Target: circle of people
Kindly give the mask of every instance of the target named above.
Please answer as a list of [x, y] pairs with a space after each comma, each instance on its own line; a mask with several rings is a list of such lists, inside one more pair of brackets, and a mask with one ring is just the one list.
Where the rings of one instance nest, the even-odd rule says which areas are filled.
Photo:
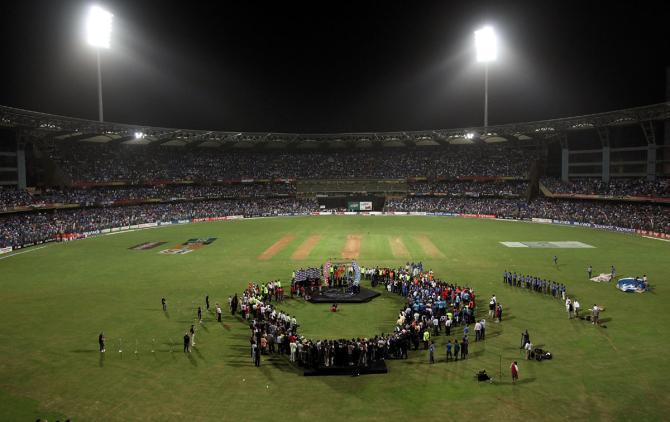
[[[475, 320], [476, 294], [472, 288], [436, 279], [432, 270], [425, 271], [421, 263], [408, 263], [402, 268], [360, 268], [363, 275], [375, 285], [383, 285], [389, 293], [400, 295], [406, 302], [400, 311], [393, 331], [369, 337], [330, 339], [310, 339], [299, 333], [300, 325], [295, 317], [278, 309], [276, 305], [284, 300], [279, 281], [264, 283], [249, 283], [240, 298], [241, 317], [248, 322], [251, 334], [249, 339], [253, 364], [260, 367], [262, 355], [288, 355], [290, 361], [305, 368], [350, 367], [369, 367], [382, 360], [389, 359], [407, 359], [409, 350], [418, 350], [421, 344], [428, 353], [430, 363], [435, 363], [435, 346], [433, 338], [443, 332], [448, 339], [444, 349], [446, 360], [466, 359], [469, 353], [470, 325], [474, 324], [475, 341], [485, 340], [487, 323], [485, 319]], [[301, 276], [298, 281], [292, 279], [290, 296], [307, 300], [313, 290], [322, 287], [311, 284], [305, 287]], [[502, 321], [502, 307], [493, 294], [489, 302], [489, 316], [498, 322]], [[457, 327], [462, 327], [462, 337], [458, 338], [451, 331]]]

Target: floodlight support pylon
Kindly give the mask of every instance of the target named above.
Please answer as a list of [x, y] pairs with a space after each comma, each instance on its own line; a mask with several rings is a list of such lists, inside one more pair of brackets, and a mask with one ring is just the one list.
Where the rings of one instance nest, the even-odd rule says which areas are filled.
[[485, 130], [488, 126], [488, 63], [487, 61], [484, 65], [485, 72], [484, 83], [484, 128]]
[[101, 64], [100, 52], [100, 48], [96, 48], [97, 67], [98, 85], [98, 94], [99, 116], [99, 120], [101, 123], [104, 121], [103, 114], [103, 110], [102, 87]]

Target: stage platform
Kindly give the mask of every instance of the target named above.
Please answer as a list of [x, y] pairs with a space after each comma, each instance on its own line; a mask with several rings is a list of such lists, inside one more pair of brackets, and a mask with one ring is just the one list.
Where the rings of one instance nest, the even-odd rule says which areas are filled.
[[344, 288], [332, 288], [324, 287], [320, 292], [314, 291], [309, 302], [314, 303], [365, 303], [380, 295], [380, 293], [374, 291], [363, 287], [360, 288], [360, 292], [357, 294], [348, 293]]
[[342, 375], [346, 376], [372, 374], [384, 374], [388, 373], [388, 370], [384, 360], [376, 361], [370, 367], [361, 367], [357, 372], [356, 366], [325, 367], [321, 367], [317, 369], [312, 368], [304, 370], [304, 376], [319, 376]]

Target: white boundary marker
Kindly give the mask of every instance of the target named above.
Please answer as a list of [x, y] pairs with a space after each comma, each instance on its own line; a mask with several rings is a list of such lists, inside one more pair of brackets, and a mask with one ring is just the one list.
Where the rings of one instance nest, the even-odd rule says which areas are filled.
[[650, 239], [658, 240], [661, 241], [670, 242], [670, 239], [665, 239], [649, 236], [645, 236], [643, 235], [642, 237]]
[[36, 248], [32, 248], [24, 251], [18, 252], [2, 257], [0, 257], [0, 260], [10, 258], [14, 256], [42, 249], [48, 246], [49, 245], [44, 245]]

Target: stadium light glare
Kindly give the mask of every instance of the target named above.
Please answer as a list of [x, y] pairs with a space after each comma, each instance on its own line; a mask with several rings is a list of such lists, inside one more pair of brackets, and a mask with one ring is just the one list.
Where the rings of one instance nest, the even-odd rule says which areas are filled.
[[138, 131], [134, 133], [134, 136], [136, 140], [143, 139], [145, 136], [146, 135], [142, 132]]
[[497, 38], [495, 32], [491, 26], [485, 26], [474, 32], [475, 40], [476, 56], [477, 62], [484, 63], [484, 85], [484, 128], [488, 127], [488, 71], [489, 63], [496, 61], [497, 57]]
[[95, 47], [97, 63], [99, 116], [99, 121], [104, 122], [102, 92], [102, 77], [100, 51], [102, 49], [109, 49], [112, 27], [113, 14], [96, 5], [90, 7], [85, 21], [86, 39], [89, 45]]
[[497, 40], [495, 32], [491, 26], [486, 26], [474, 32], [475, 38], [475, 44], [477, 55], [477, 61], [485, 63], [495, 61], [497, 58]]
[[86, 20], [86, 26], [87, 42], [92, 46], [98, 48], [109, 48], [112, 28], [113, 14], [105, 10], [98, 6], [91, 6]]

